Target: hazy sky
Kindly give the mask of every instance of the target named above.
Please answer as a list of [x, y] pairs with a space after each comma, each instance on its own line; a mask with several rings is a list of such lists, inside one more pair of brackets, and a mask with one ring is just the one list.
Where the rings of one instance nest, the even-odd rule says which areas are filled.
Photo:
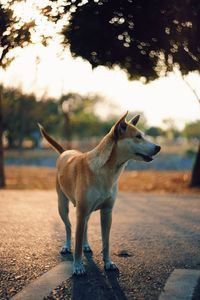
[[[51, 96], [58, 98], [61, 94], [71, 92], [77, 92], [82, 94], [93, 93], [98, 93], [105, 97], [108, 101], [111, 101], [117, 105], [122, 113], [127, 110], [134, 111], [142, 111], [147, 118], [149, 125], [157, 125], [161, 126], [163, 119], [170, 118], [174, 118], [179, 126], [183, 126], [185, 122], [195, 121], [200, 118], [200, 106], [192, 92], [189, 88], [183, 81], [180, 75], [172, 75], [167, 78], [163, 78], [146, 85], [135, 81], [130, 82], [127, 78], [126, 73], [117, 69], [113, 70], [109, 70], [103, 67], [99, 67], [93, 70], [88, 62], [84, 61], [80, 58], [74, 59], [71, 56], [69, 51], [65, 51], [62, 57], [58, 57], [59, 42], [60, 40], [59, 36], [55, 36], [54, 41], [47, 48], [37, 45], [31, 46], [19, 52], [16, 59], [7, 70], [6, 72], [1, 70], [0, 75], [0, 81], [9, 86], [20, 87], [26, 92], [34, 92], [39, 97], [44, 95]], [[200, 76], [192, 74], [186, 78], [200, 96]], [[26, 17], [32, 15], [32, 11], [30, 3], [35, 1], [29, 1], [29, 6], [18, 11]], [[36, 64], [38, 54], [40, 57], [40, 64]], [[102, 114], [106, 113], [101, 109]]]

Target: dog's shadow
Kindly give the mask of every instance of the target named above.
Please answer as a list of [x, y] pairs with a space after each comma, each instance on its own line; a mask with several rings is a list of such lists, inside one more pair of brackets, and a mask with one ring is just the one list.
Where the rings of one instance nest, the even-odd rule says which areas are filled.
[[119, 275], [119, 271], [112, 271], [102, 272], [93, 260], [92, 253], [84, 253], [85, 258], [86, 262], [86, 267], [87, 275], [83, 276], [72, 276], [72, 298], [70, 299], [77, 300], [104, 300], [104, 299], [108, 300], [119, 299], [126, 300], [127, 298], [121, 288], [118, 281]]

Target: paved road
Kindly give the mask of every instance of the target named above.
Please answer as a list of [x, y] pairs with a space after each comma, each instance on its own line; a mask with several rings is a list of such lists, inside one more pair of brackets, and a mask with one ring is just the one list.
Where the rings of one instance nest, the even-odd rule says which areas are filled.
[[[168, 277], [174, 269], [200, 269], [200, 196], [185, 196], [142, 194], [120, 194], [115, 206], [111, 238], [111, 251], [113, 260], [117, 263], [120, 270], [119, 274], [104, 272], [101, 257], [101, 247], [99, 217], [99, 213], [95, 212], [92, 216], [89, 225], [89, 237], [94, 254], [85, 256], [84, 260], [89, 274], [82, 278], [69, 278], [50, 294], [48, 299], [117, 299], [157, 299], [162, 291]], [[72, 259], [71, 255], [64, 258], [59, 255], [59, 250], [64, 240], [64, 229], [57, 213], [56, 195], [54, 191], [6, 191], [0, 191], [0, 260], [1, 268], [0, 299], [8, 299], [22, 289], [32, 280], [49, 270], [63, 260]], [[71, 206], [71, 219], [73, 225], [75, 222], [74, 210]]]

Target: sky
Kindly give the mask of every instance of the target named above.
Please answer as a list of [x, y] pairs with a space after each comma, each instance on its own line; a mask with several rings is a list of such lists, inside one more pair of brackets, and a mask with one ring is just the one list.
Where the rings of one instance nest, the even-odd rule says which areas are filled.
[[[19, 87], [25, 92], [29, 93], [33, 92], [37, 95], [38, 99], [45, 96], [58, 98], [63, 94], [70, 92], [76, 92], [85, 95], [89, 93], [94, 94], [99, 94], [109, 102], [113, 103], [117, 108], [118, 113], [123, 113], [128, 110], [132, 112], [136, 111], [140, 111], [144, 113], [150, 126], [163, 126], [163, 120], [171, 118], [175, 120], [176, 124], [179, 128], [183, 128], [184, 124], [188, 122], [192, 122], [200, 118], [200, 106], [192, 91], [182, 79], [178, 71], [165, 78], [161, 78], [148, 84], [143, 84], [137, 81], [129, 81], [125, 72], [117, 68], [110, 70], [102, 66], [92, 70], [91, 65], [86, 61], [80, 58], [73, 59], [68, 48], [63, 52], [60, 46], [61, 37], [56, 34], [54, 40], [45, 48], [37, 43], [22, 50], [16, 52], [16, 58], [7, 69], [6, 71], [0, 70], [0, 81], [7, 86]], [[200, 97], [200, 76], [194, 73], [187, 76], [187, 80]], [[30, 18], [32, 11], [30, 4], [27, 8], [18, 9], [18, 13]], [[111, 110], [105, 105], [98, 108], [98, 113], [103, 116], [112, 113], [112, 107]], [[40, 63], [36, 64], [39, 55]], [[48, 28], [49, 32], [56, 29]]]

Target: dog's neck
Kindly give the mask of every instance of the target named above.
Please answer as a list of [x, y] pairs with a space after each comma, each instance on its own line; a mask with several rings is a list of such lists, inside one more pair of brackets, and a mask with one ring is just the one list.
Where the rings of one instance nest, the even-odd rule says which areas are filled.
[[111, 133], [108, 133], [95, 148], [87, 153], [87, 157], [88, 163], [91, 169], [94, 173], [98, 172], [101, 169], [105, 168], [113, 171], [113, 173], [118, 173], [125, 165], [128, 160], [121, 154], [117, 144], [115, 142]]
[[113, 146], [113, 140], [109, 134], [107, 134], [95, 148], [87, 153], [87, 157], [88, 163], [92, 171], [95, 172], [104, 166], [109, 158], [111, 154]]

